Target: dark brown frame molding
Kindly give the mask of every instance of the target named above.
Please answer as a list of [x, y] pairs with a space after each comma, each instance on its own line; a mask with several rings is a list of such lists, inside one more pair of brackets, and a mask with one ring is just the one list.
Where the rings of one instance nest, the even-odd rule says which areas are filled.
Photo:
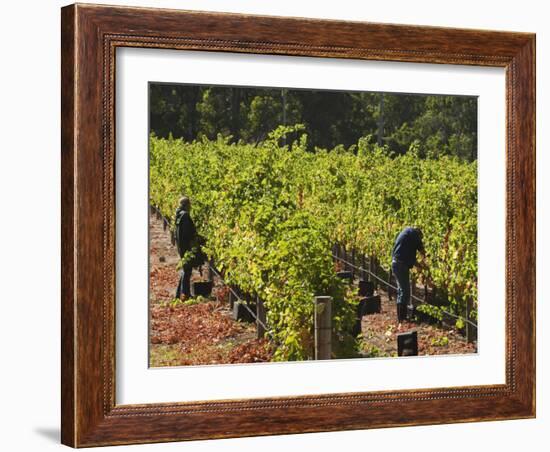
[[[62, 8], [62, 367], [62, 443], [75, 447], [355, 429], [535, 417], [535, 34], [319, 20], [76, 4]], [[506, 384], [500, 385], [318, 395], [310, 396], [118, 406], [115, 402], [115, 174], [114, 170], [115, 148], [115, 51], [117, 47], [140, 47], [342, 58], [504, 67], [506, 74]]]

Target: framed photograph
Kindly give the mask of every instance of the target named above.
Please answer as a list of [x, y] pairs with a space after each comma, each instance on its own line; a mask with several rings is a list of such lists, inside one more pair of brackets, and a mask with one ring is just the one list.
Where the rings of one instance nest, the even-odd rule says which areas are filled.
[[535, 35], [520, 33], [74, 4], [62, 11], [62, 443], [79, 447], [524, 418], [535, 417]]

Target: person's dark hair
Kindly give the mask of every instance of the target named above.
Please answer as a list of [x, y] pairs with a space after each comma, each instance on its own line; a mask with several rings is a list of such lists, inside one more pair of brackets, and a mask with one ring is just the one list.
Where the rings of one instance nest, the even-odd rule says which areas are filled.
[[190, 206], [190, 201], [189, 197], [185, 196], [184, 196], [180, 198], [179, 203], [181, 207], [185, 210], [188, 210]]

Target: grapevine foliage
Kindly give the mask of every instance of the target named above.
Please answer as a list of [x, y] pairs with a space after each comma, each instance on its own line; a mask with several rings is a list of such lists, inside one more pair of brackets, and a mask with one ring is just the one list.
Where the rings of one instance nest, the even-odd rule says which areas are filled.
[[[416, 275], [431, 286], [445, 289], [453, 312], [462, 314], [467, 298], [477, 300], [477, 165], [454, 158], [420, 159], [414, 147], [405, 155], [393, 156], [385, 149], [370, 143], [367, 136], [349, 149], [307, 151], [307, 135], [299, 133], [304, 126], [280, 127], [270, 134], [267, 140], [257, 145], [232, 144], [220, 136], [215, 142], [206, 139], [189, 143], [182, 140], [150, 138], [150, 202], [158, 207], [167, 218], [173, 218], [179, 197], [184, 194], [192, 199], [192, 214], [200, 234], [206, 238], [205, 252], [213, 258], [229, 282], [238, 286], [244, 291], [258, 294], [266, 304], [269, 333], [277, 345], [276, 359], [287, 360], [310, 359], [313, 353], [313, 298], [316, 294], [333, 296], [334, 328], [337, 354], [350, 356], [355, 340], [348, 334], [354, 321], [355, 299], [347, 295], [344, 283], [336, 276], [331, 255], [332, 244], [338, 243], [376, 257], [384, 268], [389, 268], [393, 243], [400, 230], [407, 225], [422, 227], [429, 269]], [[289, 131], [300, 138], [288, 145], [281, 144]]]

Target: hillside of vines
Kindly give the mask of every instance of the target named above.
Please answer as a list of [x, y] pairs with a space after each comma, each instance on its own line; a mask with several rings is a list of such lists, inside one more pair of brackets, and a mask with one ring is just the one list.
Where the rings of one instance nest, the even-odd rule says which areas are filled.
[[[331, 251], [335, 242], [376, 258], [384, 268], [390, 268], [392, 247], [396, 236], [404, 226], [413, 225], [423, 229], [426, 252], [426, 271], [415, 270], [417, 279], [444, 292], [449, 304], [446, 308], [462, 316], [467, 300], [473, 300], [472, 320], [477, 315], [477, 163], [461, 160], [456, 157], [419, 158], [420, 149], [414, 146], [405, 154], [395, 155], [366, 137], [348, 148], [308, 150], [307, 137], [300, 126], [281, 126], [271, 133], [266, 140], [258, 144], [232, 143], [226, 138], [195, 140], [150, 138], [150, 203], [160, 209], [167, 218], [173, 219], [180, 195], [188, 195], [192, 202], [192, 215], [200, 233], [205, 239], [204, 251], [213, 259], [227, 281], [262, 298], [266, 306], [269, 335], [276, 345], [275, 360], [298, 360], [311, 358], [313, 346], [313, 296], [330, 295], [334, 300], [333, 328], [336, 333], [335, 355], [350, 357], [356, 340], [349, 332], [354, 321], [356, 300], [335, 272]], [[297, 137], [291, 143], [287, 136]], [[438, 316], [435, 307], [431, 313]]]

